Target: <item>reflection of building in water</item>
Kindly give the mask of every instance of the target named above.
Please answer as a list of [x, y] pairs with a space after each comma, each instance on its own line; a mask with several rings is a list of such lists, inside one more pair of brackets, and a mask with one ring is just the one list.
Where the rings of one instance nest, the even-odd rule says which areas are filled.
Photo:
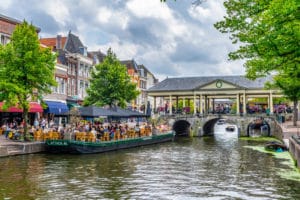
[[270, 128], [267, 122], [262, 118], [258, 118], [256, 119], [249, 125], [248, 130], [248, 136], [269, 136], [270, 134]]

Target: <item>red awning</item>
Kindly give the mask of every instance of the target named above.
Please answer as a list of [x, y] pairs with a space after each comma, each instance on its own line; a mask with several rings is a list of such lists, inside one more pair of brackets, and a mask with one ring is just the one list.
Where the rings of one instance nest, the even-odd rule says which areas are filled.
[[[30, 106], [29, 111], [31, 113], [39, 112], [43, 112], [43, 109], [41, 105], [36, 102], [30, 102]], [[10, 107], [8, 110], [4, 111], [2, 109], [3, 102], [0, 102], [0, 112], [19, 112], [19, 113], [23, 112], [23, 110], [16, 107]]]

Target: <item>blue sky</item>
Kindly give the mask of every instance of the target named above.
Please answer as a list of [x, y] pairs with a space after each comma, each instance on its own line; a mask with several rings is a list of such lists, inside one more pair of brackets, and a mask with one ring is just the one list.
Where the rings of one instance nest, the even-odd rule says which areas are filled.
[[160, 81], [167, 77], [192, 76], [235, 75], [244, 75], [243, 61], [228, 61], [228, 53], [238, 47], [231, 44], [228, 35], [219, 33], [213, 26], [215, 22], [222, 19], [225, 14], [222, 0], [207, 0], [200, 5], [195, 6], [191, 3], [195, 0], [170, 0], [166, 3], [162, 3], [158, 0], [35, 0], [2, 0], [0, 6], [0, 13], [19, 20], [26, 20], [41, 28], [40, 37], [53, 37], [59, 34], [66, 36], [69, 30], [80, 38], [89, 51], [100, 50], [105, 53], [110, 46], [120, 60], [134, 59], [139, 64], [144, 64]]

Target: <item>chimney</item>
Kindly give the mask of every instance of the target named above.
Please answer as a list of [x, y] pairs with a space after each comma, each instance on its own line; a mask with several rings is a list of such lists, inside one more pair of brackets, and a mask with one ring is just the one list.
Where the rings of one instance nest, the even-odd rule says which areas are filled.
[[56, 42], [56, 49], [61, 49], [62, 47], [62, 36], [61, 35], [57, 35]]

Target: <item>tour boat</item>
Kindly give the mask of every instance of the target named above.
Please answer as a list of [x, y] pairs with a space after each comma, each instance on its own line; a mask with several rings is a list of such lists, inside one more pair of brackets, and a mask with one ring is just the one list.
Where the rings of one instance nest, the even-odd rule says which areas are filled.
[[166, 142], [173, 141], [175, 135], [173, 131], [168, 131], [170, 132], [155, 134], [150, 136], [146, 136], [133, 138], [129, 138], [117, 140], [91, 142], [72, 140], [46, 140], [45, 144], [46, 148], [46, 152], [53, 153], [60, 153], [83, 154], [100, 153], [104, 152], [117, 150], [136, 147]]

